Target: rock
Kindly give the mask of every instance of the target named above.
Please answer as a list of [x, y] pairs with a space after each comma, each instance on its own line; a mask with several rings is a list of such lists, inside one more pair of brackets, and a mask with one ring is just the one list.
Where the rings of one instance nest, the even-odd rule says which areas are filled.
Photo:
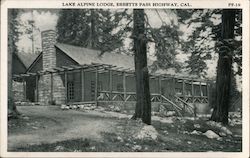
[[184, 131], [181, 133], [185, 134], [189, 134], [189, 132], [188, 131]]
[[69, 105], [69, 108], [72, 109], [76, 109], [78, 107], [75, 105]]
[[118, 141], [123, 142], [125, 141], [119, 136], [117, 138]]
[[194, 127], [196, 128], [200, 128], [202, 127], [198, 124], [194, 124]]
[[84, 108], [84, 105], [78, 105], [79, 108], [82, 109]]
[[107, 106], [112, 110], [116, 107], [112, 105], [111, 105]]
[[65, 110], [69, 110], [70, 108], [71, 107], [67, 106], [66, 105]]
[[98, 111], [102, 112], [106, 110], [102, 107], [99, 107], [94, 110]]
[[204, 133], [202, 134], [204, 135], [208, 138], [213, 139], [215, 138], [216, 139], [220, 137], [220, 136], [211, 130], [209, 130]]
[[217, 139], [215, 140], [222, 141], [222, 138], [220, 137], [219, 138], [215, 138]]
[[89, 148], [92, 150], [95, 150], [96, 148], [97, 147], [93, 146]]
[[39, 127], [32, 126], [33, 129], [37, 130], [38, 128]]
[[139, 145], [136, 145], [131, 148], [135, 151], [139, 151], [143, 148]]
[[164, 130], [164, 132], [163, 130], [164, 134], [168, 134], [168, 131]]
[[200, 135], [202, 132], [194, 130], [194, 132], [193, 130], [190, 134], [196, 135]]
[[191, 141], [187, 141], [188, 144], [192, 144], [192, 142]]
[[29, 120], [29, 117], [25, 116], [22, 118], [25, 120]]
[[62, 146], [56, 146], [54, 150], [55, 151], [64, 151], [66, 149]]
[[121, 111], [120, 107], [116, 106], [115, 108], [114, 106], [114, 111], [116, 112], [120, 112]]
[[175, 115], [177, 113], [174, 111], [167, 111], [165, 114], [165, 116], [170, 117]]
[[223, 128], [222, 126], [221, 131], [228, 135], [232, 135], [232, 133], [228, 128], [224, 127]]
[[227, 134], [223, 132], [218, 133], [220, 134], [218, 135], [223, 136], [225, 137]]
[[160, 119], [160, 121], [161, 123], [165, 123], [172, 124], [174, 121], [170, 118], [164, 118]]
[[84, 107], [84, 110], [92, 110], [92, 108], [90, 107]]
[[93, 110], [97, 107], [93, 106], [88, 106], [83, 108], [85, 109], [83, 110]]
[[220, 123], [219, 123], [212, 121], [208, 121], [207, 124], [213, 127], [214, 127], [218, 128], [221, 132], [226, 134], [227, 135], [232, 135], [232, 132], [227, 128]]
[[82, 150], [78, 150], [76, 149], [72, 152], [82, 152]]

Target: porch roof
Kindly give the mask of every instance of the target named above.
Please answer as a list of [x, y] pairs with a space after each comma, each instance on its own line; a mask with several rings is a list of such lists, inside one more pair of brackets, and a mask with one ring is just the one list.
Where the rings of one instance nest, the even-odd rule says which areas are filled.
[[[36, 73], [26, 73], [12, 76], [15, 78], [21, 78], [25, 77], [41, 75], [55, 73], [62, 73], [70, 71], [81, 70], [81, 69], [91, 71], [95, 71], [97, 70], [100, 74], [100, 72], [104, 72], [110, 70], [115, 71], [121, 73], [131, 74], [134, 75], [134, 70], [132, 69], [126, 69], [122, 67], [119, 67], [107, 64], [91, 63], [92, 64], [74, 65], [64, 66], [60, 67], [56, 67], [52, 69], [47, 70], [39, 71]], [[211, 81], [209, 80], [194, 78], [182, 77], [173, 75], [165, 74], [151, 74], [150, 72], [150, 78], [155, 78], [159, 77], [164, 78], [172, 78], [189, 81], [193, 81], [194, 84], [197, 84], [201, 82], [205, 83]]]

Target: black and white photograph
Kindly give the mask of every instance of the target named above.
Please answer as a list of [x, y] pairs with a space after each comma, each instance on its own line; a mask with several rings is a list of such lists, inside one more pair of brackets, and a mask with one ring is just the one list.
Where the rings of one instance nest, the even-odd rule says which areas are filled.
[[[244, 104], [243, 97], [250, 87], [244, 87], [244, 65], [243, 59], [244, 53], [243, 38], [243, 9], [239, 7], [241, 3], [232, 3], [230, 8], [208, 8], [192, 8], [192, 3], [131, 3], [86, 3], [82, 1], [74, 2], [61, 2], [61, 8], [26, 7], [19, 8], [7, 8], [6, 49], [7, 66], [5, 75], [7, 79], [5, 95], [7, 99], [6, 110], [7, 152], [15, 153], [24, 152], [39, 153], [43, 152], [102, 153], [136, 153], [143, 152], [158, 153], [175, 152], [194, 153], [242, 153], [244, 144], [243, 129], [248, 130], [243, 123], [244, 106], [249, 106], [248, 102]], [[96, 8], [92, 6], [106, 6], [102, 8]], [[178, 8], [183, 6], [191, 8]]]

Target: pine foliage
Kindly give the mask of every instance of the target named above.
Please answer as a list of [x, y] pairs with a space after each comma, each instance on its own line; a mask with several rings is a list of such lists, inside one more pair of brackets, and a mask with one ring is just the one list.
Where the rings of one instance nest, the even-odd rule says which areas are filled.
[[59, 12], [59, 17], [58, 22], [56, 27], [58, 32], [58, 41], [64, 43], [80, 46], [87, 47], [100, 50], [103, 52], [115, 50], [123, 45], [123, 39], [122, 37], [124, 32], [118, 31], [117, 30], [120, 26], [122, 18], [126, 18], [127, 16], [126, 11], [118, 12], [111, 12], [110, 10], [98, 9], [64, 9]]

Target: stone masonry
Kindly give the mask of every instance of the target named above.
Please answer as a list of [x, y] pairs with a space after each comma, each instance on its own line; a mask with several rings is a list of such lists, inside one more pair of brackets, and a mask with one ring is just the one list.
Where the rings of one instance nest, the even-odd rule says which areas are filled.
[[[65, 103], [65, 88], [63, 82], [61, 78], [58, 74], [53, 74], [53, 89], [51, 94], [51, 74], [45, 74], [47, 75], [40, 76], [38, 88], [39, 90], [39, 102], [41, 102], [45, 104], [60, 104]], [[42, 57], [43, 63], [43, 70], [50, 70], [56, 67], [56, 50], [55, 46], [56, 42], [56, 32], [53, 30], [42, 31], [42, 49], [43, 53]], [[52, 97], [50, 96], [53, 95]]]

